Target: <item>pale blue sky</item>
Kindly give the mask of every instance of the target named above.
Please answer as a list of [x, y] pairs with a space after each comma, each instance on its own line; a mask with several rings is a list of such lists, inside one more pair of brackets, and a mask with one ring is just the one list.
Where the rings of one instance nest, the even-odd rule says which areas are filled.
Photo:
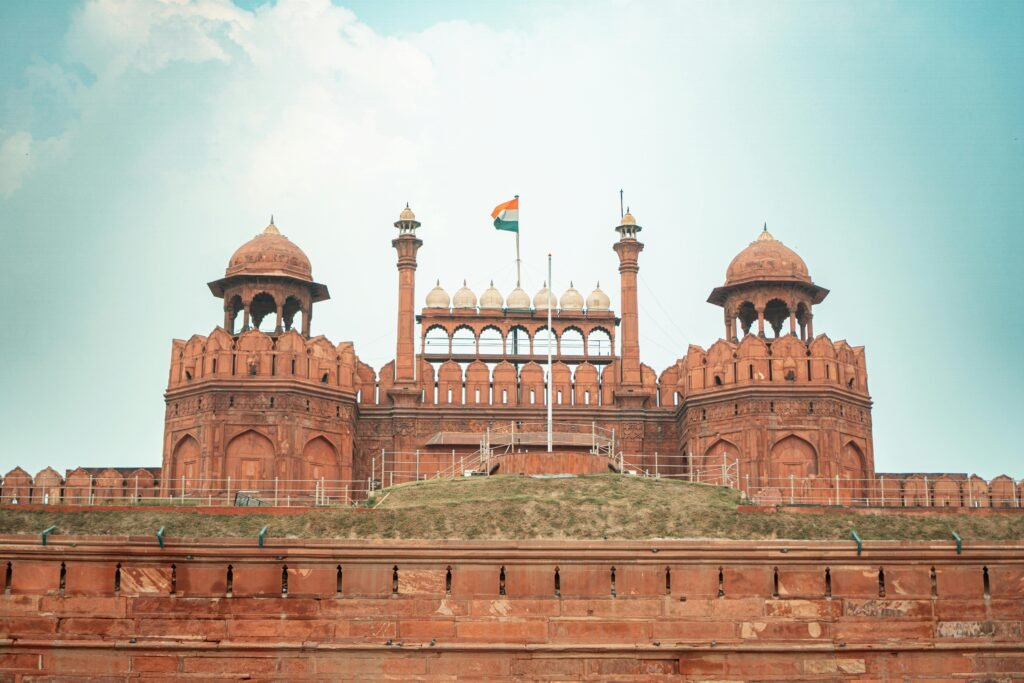
[[774, 235], [804, 256], [816, 281], [833, 292], [815, 312], [815, 331], [867, 347], [878, 470], [1024, 474], [1017, 437], [1024, 371], [1016, 356], [1024, 323], [1020, 278], [1024, 215], [1024, 3], [536, 2], [522, 3], [281, 0], [273, 5], [258, 2], [132, 3], [9, 0], [0, 4], [0, 282], [7, 297], [0, 375], [0, 469], [159, 464], [170, 339], [210, 332], [223, 316], [204, 284], [220, 276], [232, 251], [262, 228], [273, 211], [282, 231], [306, 250], [334, 298], [317, 308], [313, 331], [354, 342], [360, 356], [378, 368], [393, 356], [395, 281], [391, 223], [407, 200], [423, 221], [418, 300], [437, 277], [452, 291], [465, 279], [480, 292], [492, 278], [505, 292], [514, 284], [510, 236], [489, 228], [488, 211], [514, 192], [522, 195], [524, 285], [533, 293], [543, 280], [543, 254], [554, 252], [556, 289], [602, 282], [617, 307], [617, 263], [611, 248], [621, 186], [645, 231], [641, 270], [641, 350], [645, 361], [660, 372], [693, 343], [708, 347], [722, 332], [721, 310], [703, 302], [733, 257], [767, 221]]

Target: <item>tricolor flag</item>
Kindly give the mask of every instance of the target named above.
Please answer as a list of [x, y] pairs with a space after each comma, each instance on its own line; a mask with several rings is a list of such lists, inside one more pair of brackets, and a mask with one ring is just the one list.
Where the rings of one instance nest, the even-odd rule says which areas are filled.
[[519, 198], [517, 194], [513, 200], [500, 204], [493, 210], [491, 215], [494, 220], [494, 225], [496, 229], [510, 231], [518, 233], [518, 220]]

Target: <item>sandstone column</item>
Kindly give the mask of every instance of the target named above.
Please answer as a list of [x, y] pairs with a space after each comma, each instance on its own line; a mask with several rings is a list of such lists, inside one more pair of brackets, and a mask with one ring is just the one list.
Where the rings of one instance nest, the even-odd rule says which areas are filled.
[[627, 211], [616, 230], [619, 234], [619, 241], [615, 243], [614, 248], [620, 260], [619, 266], [621, 294], [621, 342], [621, 390], [616, 393], [616, 401], [624, 405], [642, 406], [648, 398], [643, 392], [639, 345], [637, 279], [639, 253], [644, 249], [644, 245], [636, 239], [642, 227], [636, 224], [634, 217]]
[[422, 242], [415, 234], [420, 225], [408, 204], [394, 224], [400, 235], [391, 242], [398, 255], [397, 265], [399, 278], [397, 335], [394, 387], [389, 393], [396, 403], [415, 402], [419, 395], [415, 384], [414, 311], [416, 256]]

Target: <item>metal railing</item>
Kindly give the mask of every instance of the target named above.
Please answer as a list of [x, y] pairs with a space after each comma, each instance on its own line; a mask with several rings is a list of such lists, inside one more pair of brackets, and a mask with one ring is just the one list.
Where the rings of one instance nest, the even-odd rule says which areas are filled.
[[[5, 486], [0, 497], [4, 504], [91, 505], [265, 506], [299, 507], [358, 506], [385, 489], [419, 480], [487, 475], [502, 456], [522, 452], [544, 453], [546, 422], [513, 422], [487, 429], [475, 451], [426, 449], [404, 452], [382, 450], [369, 456], [367, 477], [345, 479], [311, 478], [300, 479], [200, 478], [181, 476], [157, 483], [142, 477], [128, 477], [118, 482], [95, 478], [88, 482], [53, 484], [37, 487], [28, 482]], [[970, 508], [1024, 508], [1024, 481], [1000, 477], [988, 482], [976, 477], [880, 474], [873, 478], [848, 476], [843, 474], [809, 475], [773, 472], [764, 477], [759, 470], [761, 462], [725, 453], [702, 458], [696, 463], [686, 454], [640, 453], [626, 454], [616, 447], [615, 430], [604, 430], [588, 424], [555, 423], [556, 433], [562, 435], [563, 447], [609, 461], [622, 475], [680, 480], [734, 489], [749, 503], [764, 505], [822, 505], [855, 507]]]

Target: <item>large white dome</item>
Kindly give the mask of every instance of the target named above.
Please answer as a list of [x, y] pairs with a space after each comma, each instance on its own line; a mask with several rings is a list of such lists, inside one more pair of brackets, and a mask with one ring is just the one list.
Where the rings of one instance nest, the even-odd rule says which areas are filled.
[[584, 300], [579, 291], [575, 289], [571, 281], [570, 286], [563, 294], [560, 299], [559, 305], [561, 310], [572, 311], [582, 310], [584, 306]]
[[477, 304], [477, 298], [474, 292], [466, 286], [465, 280], [463, 286], [458, 290], [453, 297], [453, 308], [459, 309], [476, 308]]
[[596, 287], [588, 296], [586, 300], [587, 309], [593, 311], [602, 311], [610, 309], [610, 299], [606, 293], [602, 291], [598, 282]]
[[442, 308], [446, 309], [450, 307], [450, 298], [447, 292], [440, 286], [439, 281], [437, 281], [436, 286], [427, 294], [426, 301], [426, 308]]
[[549, 308], [554, 309], [558, 307], [558, 302], [553, 293], [548, 289], [546, 281], [543, 288], [534, 296], [533, 305], [536, 310], [546, 310]]
[[479, 306], [482, 309], [501, 309], [504, 304], [504, 300], [501, 294], [494, 286], [492, 281], [489, 288], [480, 295]]
[[531, 307], [529, 295], [524, 290], [517, 286], [508, 296], [506, 299], [506, 306], [508, 309], [519, 310], [529, 310]]

